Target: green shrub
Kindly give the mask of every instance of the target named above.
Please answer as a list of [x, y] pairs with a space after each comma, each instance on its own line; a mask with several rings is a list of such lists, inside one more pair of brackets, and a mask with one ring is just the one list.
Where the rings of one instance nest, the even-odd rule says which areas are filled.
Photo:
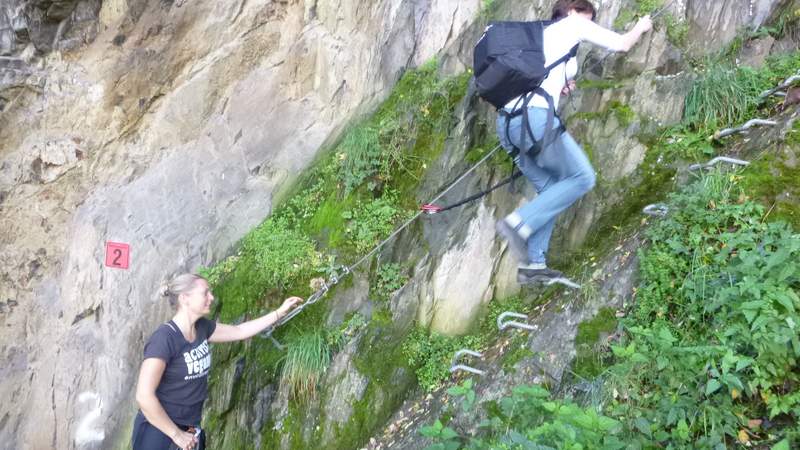
[[800, 69], [800, 52], [796, 52], [770, 57], [763, 68], [757, 70], [747, 67], [732, 66], [725, 58], [730, 58], [724, 56], [706, 61], [705, 68], [694, 82], [687, 96], [684, 113], [684, 123], [698, 127], [713, 128], [719, 126], [726, 126], [743, 122], [753, 114], [761, 102], [758, 98], [761, 92], [773, 87]]
[[359, 202], [354, 209], [342, 212], [342, 217], [348, 221], [345, 232], [352, 246], [359, 252], [370, 250], [393, 231], [396, 223], [407, 216], [406, 212], [400, 209], [397, 192], [389, 190], [380, 197], [365, 203]]
[[705, 72], [694, 82], [686, 99], [684, 115], [686, 121], [707, 127], [712, 127], [742, 122], [756, 105], [756, 98], [765, 87], [755, 70], [747, 67], [733, 67], [710, 63]]
[[429, 332], [421, 328], [415, 328], [407, 337], [403, 345], [403, 352], [410, 366], [415, 367], [415, 371], [419, 385], [427, 391], [432, 391], [441, 386], [444, 381], [450, 377], [449, 370], [454, 353], [461, 349], [466, 348], [476, 350], [480, 345], [480, 340], [477, 336], [449, 337], [433, 332]]
[[686, 47], [688, 37], [689, 25], [687, 21], [675, 18], [672, 14], [668, 14], [663, 17], [666, 25], [667, 38], [670, 42], [677, 47], [682, 48]]
[[[518, 386], [512, 389], [511, 395], [485, 405], [488, 419], [482, 422], [480, 436], [461, 436], [453, 429], [445, 426], [438, 419], [433, 425], [421, 428], [421, 434], [434, 440], [434, 444], [425, 450], [466, 449], [472, 450], [485, 449], [622, 449], [627, 447], [617, 437], [622, 429], [621, 423], [615, 419], [605, 416], [592, 407], [584, 408], [569, 400], [553, 399], [549, 391], [539, 386]], [[475, 394], [470, 383], [448, 391], [457, 398], [461, 398], [462, 408], [473, 409]]]
[[288, 227], [286, 221], [279, 218], [270, 218], [246, 236], [242, 243], [242, 256], [254, 260], [256, 272], [252, 274], [253, 281], [266, 288], [273, 287], [284, 287], [296, 281], [300, 276], [310, 274], [319, 263], [319, 256], [315, 250], [315, 246], [308, 236], [296, 229]]
[[[387, 171], [386, 163], [380, 141], [380, 132], [375, 128], [366, 124], [355, 128], [346, 134], [344, 139], [337, 149], [337, 155], [342, 162], [340, 176], [345, 188], [345, 193], [349, 193], [357, 187], [368, 178]], [[374, 188], [374, 181], [369, 189]]]
[[378, 267], [376, 275], [376, 285], [374, 289], [375, 293], [379, 299], [386, 300], [390, 297], [391, 294], [404, 286], [407, 281], [407, 277], [403, 272], [401, 265], [397, 263], [390, 263], [388, 264], [383, 264]]
[[800, 385], [800, 375], [796, 371], [800, 350], [797, 328], [800, 323], [800, 297], [796, 294], [800, 283], [800, 239], [784, 223], [763, 224], [764, 208], [744, 198], [736, 176], [713, 174], [695, 183], [687, 191], [671, 196], [671, 214], [646, 231], [651, 244], [640, 252], [641, 280], [634, 312], [622, 322], [628, 334], [627, 340], [613, 349], [619, 361], [609, 369], [612, 389], [618, 394], [607, 411], [613, 418], [640, 417], [641, 423], [626, 421], [626, 441], [646, 446], [692, 442], [701, 447], [710, 447], [738, 439], [740, 431], [748, 426], [748, 419], [764, 417], [795, 422], [800, 418], [800, 397], [794, 387]]

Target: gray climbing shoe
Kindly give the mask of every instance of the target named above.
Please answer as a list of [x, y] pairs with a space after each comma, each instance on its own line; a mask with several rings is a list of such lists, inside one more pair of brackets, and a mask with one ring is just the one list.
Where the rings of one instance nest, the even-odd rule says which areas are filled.
[[565, 278], [562, 272], [544, 267], [540, 268], [538, 267], [534, 268], [522, 266], [518, 268], [517, 282], [521, 284], [527, 284], [540, 283], [551, 284], [551, 280], [563, 279]]

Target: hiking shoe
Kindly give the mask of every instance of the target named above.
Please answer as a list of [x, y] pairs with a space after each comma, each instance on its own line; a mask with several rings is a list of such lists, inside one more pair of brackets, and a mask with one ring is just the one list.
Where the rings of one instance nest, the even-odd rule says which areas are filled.
[[541, 268], [531, 268], [531, 266], [520, 266], [518, 269], [517, 281], [521, 284], [543, 283], [558, 278], [564, 278], [564, 274], [559, 271], [545, 267]]
[[516, 255], [519, 260], [527, 261], [527, 237], [524, 238], [517, 232], [512, 224], [514, 220], [509, 220], [510, 216], [500, 220], [496, 224], [496, 232], [508, 241], [509, 249]]

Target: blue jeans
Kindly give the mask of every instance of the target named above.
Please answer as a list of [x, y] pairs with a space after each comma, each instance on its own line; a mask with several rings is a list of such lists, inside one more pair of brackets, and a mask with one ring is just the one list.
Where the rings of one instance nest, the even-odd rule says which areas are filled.
[[[523, 174], [533, 185], [538, 193], [535, 198], [515, 211], [523, 221], [533, 232], [527, 240], [529, 263], [545, 263], [547, 251], [555, 222], [559, 214], [592, 189], [596, 180], [595, 174], [590, 162], [581, 148], [568, 133], [564, 132], [534, 158], [528, 153], [520, 154], [515, 162]], [[511, 150], [513, 144], [519, 147], [522, 127], [523, 116], [519, 115], [511, 119], [508, 133], [510, 143], [506, 136], [506, 118], [502, 115], [498, 115], [496, 126], [501, 145], [507, 150]], [[532, 132], [537, 141], [542, 139], [546, 122], [547, 108], [531, 107], [528, 114]], [[554, 128], [560, 127], [559, 118], [554, 118]], [[526, 137], [526, 146], [531, 147], [530, 137]]]

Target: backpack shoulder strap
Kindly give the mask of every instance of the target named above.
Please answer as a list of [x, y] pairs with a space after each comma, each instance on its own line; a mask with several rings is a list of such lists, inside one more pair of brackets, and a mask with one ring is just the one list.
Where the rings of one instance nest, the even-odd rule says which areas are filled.
[[548, 72], [559, 65], [563, 63], [576, 56], [579, 48], [579, 44], [576, 44], [567, 54], [563, 56], [553, 63], [544, 69]]

